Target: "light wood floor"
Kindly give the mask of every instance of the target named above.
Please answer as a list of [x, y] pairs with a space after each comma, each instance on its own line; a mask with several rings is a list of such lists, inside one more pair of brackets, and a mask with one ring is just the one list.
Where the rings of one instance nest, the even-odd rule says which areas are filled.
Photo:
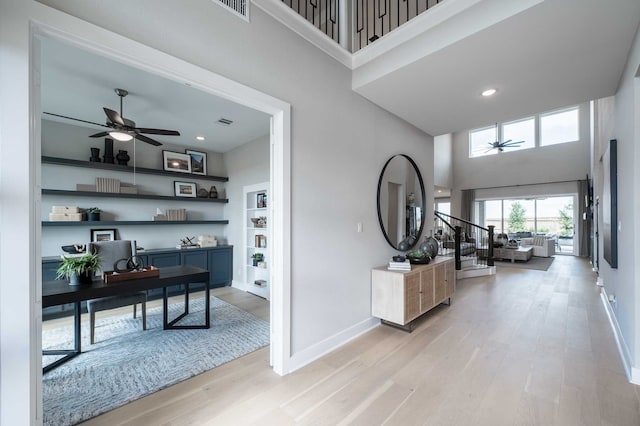
[[[384, 326], [379, 327], [317, 361], [285, 377], [276, 376], [268, 366], [269, 349], [265, 348], [186, 381], [88, 421], [86, 425], [285, 425], [294, 424], [317, 425], [632, 425], [640, 425], [640, 391], [627, 381], [588, 261], [558, 255], [548, 272], [501, 267], [497, 276], [461, 280], [451, 307], [441, 306], [425, 316], [412, 334]], [[246, 295], [224, 288], [225, 297], [239, 301]]]

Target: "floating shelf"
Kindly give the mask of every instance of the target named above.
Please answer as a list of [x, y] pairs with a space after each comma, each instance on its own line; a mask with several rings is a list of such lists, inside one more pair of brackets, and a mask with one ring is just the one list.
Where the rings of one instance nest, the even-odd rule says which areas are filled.
[[142, 199], [163, 200], [167, 200], [191, 202], [201, 202], [224, 203], [228, 203], [228, 199], [216, 198], [179, 197], [148, 194], [135, 194], [113, 193], [104, 192], [82, 191], [48, 189], [42, 189], [42, 194], [51, 195], [77, 196], [84, 197], [116, 198]]
[[217, 224], [225, 225], [230, 222], [227, 220], [189, 220], [185, 221], [42, 221], [42, 227], [83, 227], [91, 226], [92, 227], [113, 226], [142, 225], [181, 225], [202, 224], [219, 225]]
[[[98, 169], [132, 173], [134, 172], [134, 167], [120, 165], [107, 163], [85, 161], [46, 156], [42, 156], [42, 163], [77, 167]], [[168, 176], [183, 179], [187, 176], [192, 179], [227, 182], [229, 177], [202, 175], [187, 173], [173, 172], [169, 171], [145, 168], [141, 167], [135, 167], [135, 173], [154, 175]]]

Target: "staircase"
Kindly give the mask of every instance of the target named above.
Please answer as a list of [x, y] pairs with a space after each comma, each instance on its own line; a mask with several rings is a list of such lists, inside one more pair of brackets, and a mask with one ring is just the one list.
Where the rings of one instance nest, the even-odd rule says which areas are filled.
[[485, 228], [462, 219], [454, 217], [444, 213], [435, 211], [434, 236], [440, 243], [440, 255], [455, 257], [456, 278], [460, 279], [491, 275], [495, 275], [497, 269], [494, 265], [493, 252], [494, 226]]

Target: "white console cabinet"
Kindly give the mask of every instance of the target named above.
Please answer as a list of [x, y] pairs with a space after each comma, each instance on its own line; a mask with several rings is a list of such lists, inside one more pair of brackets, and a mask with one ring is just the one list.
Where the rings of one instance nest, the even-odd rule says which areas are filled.
[[454, 259], [447, 257], [437, 257], [426, 265], [412, 265], [411, 271], [403, 271], [389, 270], [385, 267], [377, 267], [372, 270], [372, 315], [379, 318], [386, 322], [409, 329], [412, 321], [439, 304], [450, 299], [455, 291], [456, 284]]

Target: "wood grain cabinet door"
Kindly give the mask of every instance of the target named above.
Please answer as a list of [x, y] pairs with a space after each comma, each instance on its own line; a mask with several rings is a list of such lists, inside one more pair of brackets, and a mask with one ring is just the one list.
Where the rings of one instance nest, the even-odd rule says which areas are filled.
[[421, 272], [421, 313], [425, 312], [432, 308], [435, 304], [434, 293], [435, 289], [434, 282], [434, 268], [430, 268]]
[[455, 292], [456, 283], [454, 263], [452, 262], [447, 262], [445, 265], [445, 277], [446, 285], [445, 294], [447, 298], [451, 297]]
[[445, 264], [439, 264], [434, 267], [435, 279], [435, 289], [434, 293], [435, 299], [435, 303], [439, 304], [448, 297], [445, 296], [446, 291], [445, 288]]
[[405, 301], [404, 311], [405, 315], [405, 324], [419, 316], [421, 314], [420, 305], [420, 287], [421, 273], [418, 271], [407, 274], [404, 277], [405, 293], [404, 297]]

